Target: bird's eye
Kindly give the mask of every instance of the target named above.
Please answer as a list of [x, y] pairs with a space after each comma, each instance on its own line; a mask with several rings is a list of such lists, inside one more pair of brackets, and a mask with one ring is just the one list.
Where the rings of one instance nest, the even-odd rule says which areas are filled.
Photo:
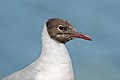
[[59, 25], [58, 28], [60, 30], [66, 30], [66, 29], [63, 25]]

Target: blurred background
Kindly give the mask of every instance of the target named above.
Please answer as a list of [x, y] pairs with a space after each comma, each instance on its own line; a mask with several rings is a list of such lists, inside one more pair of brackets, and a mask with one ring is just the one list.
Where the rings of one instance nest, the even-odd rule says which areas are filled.
[[120, 0], [0, 0], [0, 79], [10, 74], [23, 68], [34, 61], [35, 60], [39, 57], [41, 49], [41, 34], [42, 28], [44, 24], [47, 19], [56, 17], [63, 18], [67, 20], [72, 23], [72, 24], [77, 30], [86, 34], [87, 34], [92, 37], [93, 41], [92, 42], [83, 40], [81, 39], [77, 39], [73, 41], [68, 42], [66, 45], [70, 53], [71, 57], [73, 61], [73, 64], [75, 76], [75, 80], [120, 80]]

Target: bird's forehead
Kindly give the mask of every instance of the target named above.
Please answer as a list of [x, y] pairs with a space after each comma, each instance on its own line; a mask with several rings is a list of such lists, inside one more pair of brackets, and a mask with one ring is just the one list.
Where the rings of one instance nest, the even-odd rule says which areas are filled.
[[53, 19], [49, 19], [46, 24], [47, 27], [60, 25], [67, 26], [73, 26], [67, 21], [63, 19], [55, 18]]

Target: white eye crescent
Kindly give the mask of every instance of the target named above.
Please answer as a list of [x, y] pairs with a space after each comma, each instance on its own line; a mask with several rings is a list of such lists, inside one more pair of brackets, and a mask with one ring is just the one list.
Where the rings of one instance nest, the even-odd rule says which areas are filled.
[[58, 25], [58, 30], [62, 31], [67, 29], [62, 25]]

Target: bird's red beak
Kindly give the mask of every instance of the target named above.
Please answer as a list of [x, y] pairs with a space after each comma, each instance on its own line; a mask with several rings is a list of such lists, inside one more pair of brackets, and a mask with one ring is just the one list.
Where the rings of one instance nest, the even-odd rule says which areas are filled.
[[73, 37], [80, 38], [91, 41], [93, 40], [88, 36], [87, 35], [80, 32], [75, 33], [77, 34], [72, 35]]

